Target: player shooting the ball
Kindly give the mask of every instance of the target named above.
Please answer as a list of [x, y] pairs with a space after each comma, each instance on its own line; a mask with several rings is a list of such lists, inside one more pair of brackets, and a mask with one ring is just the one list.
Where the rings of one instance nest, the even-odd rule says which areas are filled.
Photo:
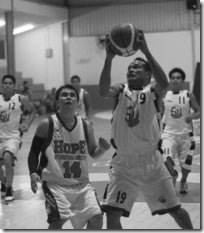
[[[147, 60], [141, 58], [137, 58], [132, 61], [128, 67], [127, 76], [127, 84], [116, 84], [111, 86], [111, 75], [112, 61], [115, 55], [110, 49], [109, 39], [106, 40], [106, 56], [99, 83], [101, 96], [113, 98], [115, 102], [112, 119], [111, 142], [116, 151], [111, 161], [109, 174], [110, 180], [104, 194], [104, 202], [102, 206], [103, 211], [107, 213], [107, 229], [122, 229], [120, 218], [129, 216], [134, 203], [140, 191], [143, 195], [153, 215], [169, 213], [175, 220], [180, 227], [184, 229], [193, 229], [191, 221], [188, 212], [182, 208], [177, 196], [172, 180], [171, 176], [165, 166], [162, 157], [160, 134], [160, 126], [158, 116], [160, 113], [160, 104], [168, 86], [167, 78], [164, 72], [151, 53], [147, 45], [143, 32], [139, 31], [137, 37], [137, 42], [140, 50], [145, 56]], [[152, 73], [155, 79], [155, 84], [151, 85], [150, 80]]]

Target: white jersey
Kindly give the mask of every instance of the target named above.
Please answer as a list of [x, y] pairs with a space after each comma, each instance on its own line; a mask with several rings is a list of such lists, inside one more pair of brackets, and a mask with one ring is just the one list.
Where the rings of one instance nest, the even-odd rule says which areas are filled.
[[190, 130], [190, 125], [185, 122], [185, 118], [190, 114], [190, 101], [189, 94], [187, 90], [181, 90], [179, 93], [175, 94], [171, 91], [168, 91], [164, 99], [163, 100], [165, 109], [164, 114], [162, 120], [164, 127], [163, 131], [167, 133], [176, 134], [187, 134]]
[[80, 117], [76, 117], [77, 122], [75, 126], [72, 130], [68, 130], [60, 120], [56, 114], [51, 116], [53, 120], [54, 125], [53, 134], [50, 145], [46, 148], [45, 155], [48, 160], [46, 167], [42, 171], [42, 180], [43, 180], [61, 185], [69, 185], [81, 183], [85, 183], [89, 182], [87, 160], [88, 156], [88, 152], [82, 120]]
[[142, 90], [136, 91], [130, 91], [127, 85], [125, 85], [123, 92], [119, 93], [117, 105], [113, 113], [112, 124], [112, 137], [119, 153], [126, 155], [131, 155], [137, 152], [146, 152], [151, 151], [157, 148], [160, 137], [160, 125], [157, 118], [157, 114], [158, 112], [155, 105], [156, 101], [155, 92], [151, 90], [151, 86], [149, 85]]
[[5, 138], [5, 139], [9, 138], [13, 138], [17, 137], [17, 139], [20, 135], [19, 127], [22, 113], [22, 105], [20, 100], [20, 96], [19, 94], [15, 94], [7, 101], [5, 101], [3, 95], [0, 95], [0, 138]]
[[80, 117], [86, 118], [86, 114], [84, 100], [84, 94], [85, 90], [82, 88], [80, 88], [79, 96], [79, 100], [78, 105], [76, 109], [76, 111], [77, 115], [82, 116]]

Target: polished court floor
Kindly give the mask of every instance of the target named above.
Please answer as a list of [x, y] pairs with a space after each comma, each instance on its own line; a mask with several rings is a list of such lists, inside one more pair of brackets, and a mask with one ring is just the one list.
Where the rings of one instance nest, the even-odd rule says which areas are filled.
[[[30, 188], [30, 183], [27, 162], [27, 158], [32, 138], [38, 123], [43, 117], [36, 117], [36, 118], [28, 132], [24, 134], [22, 147], [18, 154], [18, 159], [15, 168], [14, 188], [15, 194], [15, 200], [7, 205], [3, 199], [1, 199], [0, 208], [0, 229], [21, 230], [47, 229], [48, 225], [46, 221], [47, 219], [44, 203], [44, 197], [40, 186], [37, 194], [33, 194]], [[168, 215], [158, 216], [152, 216], [142, 196], [136, 200], [131, 214], [129, 218], [122, 218], [122, 224], [124, 229], [147, 230], [163, 229], [170, 230], [170, 229], [175, 230], [179, 228], [172, 218]], [[201, 229], [201, 207], [200, 203], [201, 199], [200, 196], [201, 192], [200, 179], [200, 137], [196, 135], [196, 149], [193, 164], [193, 170], [189, 177], [189, 191], [187, 195], [182, 195], [178, 193], [178, 197], [181, 201], [182, 205], [189, 213], [193, 223], [194, 229]], [[109, 162], [113, 153], [113, 149], [110, 149], [104, 156], [97, 160], [94, 160], [90, 158], [89, 163], [90, 179], [97, 192], [100, 201], [102, 201], [103, 192], [108, 181], [108, 176]], [[96, 139], [100, 136], [107, 138], [109, 138], [110, 130], [110, 111], [104, 112], [96, 113], [93, 119]], [[64, 225], [63, 229], [73, 229], [69, 221]], [[106, 220], [104, 215], [104, 224], [103, 229], [106, 229]], [[177, 181], [177, 190], [179, 190], [179, 183]], [[179, 181], [180, 174], [178, 180]]]

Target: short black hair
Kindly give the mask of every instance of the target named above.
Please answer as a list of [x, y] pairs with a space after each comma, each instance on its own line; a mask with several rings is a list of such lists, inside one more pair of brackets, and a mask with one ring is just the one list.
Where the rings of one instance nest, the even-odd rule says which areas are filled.
[[81, 80], [81, 79], [78, 75], [74, 75], [71, 77], [71, 81], [72, 83], [74, 79], [78, 79], [79, 83]]
[[170, 69], [169, 76], [170, 80], [173, 73], [180, 73], [182, 77], [183, 81], [185, 80], [186, 76], [185, 72], [180, 68], [176, 67], [174, 68], [171, 70]]
[[79, 95], [78, 91], [74, 88], [75, 87], [69, 84], [65, 84], [67, 85], [64, 85], [58, 88], [55, 95], [55, 100], [58, 101], [59, 99], [60, 92], [64, 89], [67, 89], [65, 88], [70, 89], [71, 89], [75, 91], [77, 97], [77, 101], [79, 101]]
[[146, 70], [149, 71], [153, 72], [152, 71], [151, 68], [148, 62], [144, 59], [140, 57], [138, 57], [133, 60], [135, 61], [141, 61], [145, 63], [145, 65], [144, 65]]
[[6, 78], [10, 78], [14, 84], [15, 85], [16, 84], [16, 80], [14, 76], [9, 74], [7, 74], [3, 76], [2, 79], [2, 84]]

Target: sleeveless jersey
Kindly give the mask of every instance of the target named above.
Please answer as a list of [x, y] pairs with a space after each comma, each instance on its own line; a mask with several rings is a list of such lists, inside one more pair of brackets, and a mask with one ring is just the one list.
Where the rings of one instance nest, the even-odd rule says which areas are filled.
[[85, 183], [89, 182], [88, 169], [87, 162], [88, 156], [88, 152], [86, 140], [82, 120], [80, 117], [76, 117], [77, 122], [74, 128], [70, 131], [64, 126], [55, 114], [51, 116], [53, 120], [54, 125], [53, 126], [53, 133], [50, 145], [45, 149], [45, 155], [47, 159], [47, 163], [45, 167], [42, 171], [42, 180], [43, 180], [61, 185], [69, 185], [81, 183]]
[[164, 99], [163, 100], [165, 109], [164, 114], [162, 120], [164, 127], [163, 131], [167, 133], [178, 134], [187, 134], [190, 130], [189, 131], [189, 126], [190, 125], [185, 122], [185, 117], [189, 115], [190, 111], [190, 101], [189, 94], [187, 90], [181, 90], [178, 94], [174, 94], [172, 91], [168, 91]]
[[20, 96], [19, 94], [15, 94], [9, 99], [11, 100], [6, 101], [4, 100], [4, 96], [2, 95], [0, 95], [0, 138], [12, 138], [19, 137], [20, 135], [19, 127], [22, 113], [22, 105], [20, 100]]
[[160, 138], [160, 124], [157, 117], [158, 110], [156, 107], [156, 97], [154, 92], [149, 85], [142, 90], [135, 91], [130, 91], [126, 83], [123, 90], [118, 97], [118, 102], [114, 111], [113, 110], [112, 127], [111, 135], [118, 152], [119, 152], [125, 155], [131, 155], [137, 152], [146, 152], [151, 151], [158, 147], [158, 145]]
[[79, 96], [79, 100], [76, 110], [77, 115], [82, 116], [80, 117], [86, 118], [85, 106], [84, 101], [84, 94], [85, 90], [82, 88], [80, 88]]

